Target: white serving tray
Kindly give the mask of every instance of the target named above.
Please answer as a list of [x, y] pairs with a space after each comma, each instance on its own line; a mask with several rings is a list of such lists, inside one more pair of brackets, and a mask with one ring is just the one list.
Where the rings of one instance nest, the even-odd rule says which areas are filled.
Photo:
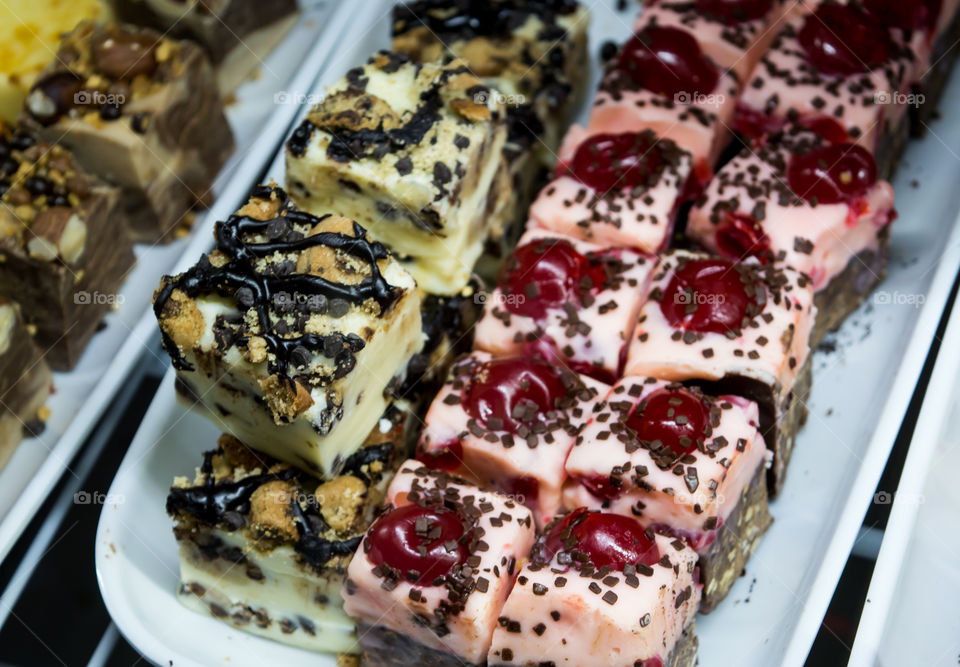
[[[784, 494], [773, 506], [774, 524], [728, 598], [711, 616], [697, 619], [701, 665], [801, 665], [805, 659], [844, 566], [910, 400], [960, 263], [960, 193], [954, 178], [960, 147], [960, 125], [935, 123], [924, 139], [910, 146], [895, 181], [900, 218], [893, 227], [892, 256], [887, 279], [872, 300], [851, 317], [832, 340], [836, 349], [814, 356], [814, 383], [808, 423], [799, 437]], [[176, 404], [171, 373], [167, 374], [116, 476], [110, 493], [124, 501], [103, 507], [95, 548], [98, 578], [107, 608], [124, 636], [149, 659], [159, 664], [240, 664], [333, 665], [335, 660], [246, 635], [214, 620], [184, 611], [174, 597], [179, 570], [170, 522], [163, 512], [165, 496], [174, 475], [191, 474], [201, 452], [214, 446], [217, 428]], [[388, 47], [390, 0], [370, 0], [361, 11], [355, 4], [350, 29], [318, 80], [317, 93], [378, 49]], [[591, 92], [599, 79], [598, 51], [605, 40], [622, 41], [629, 35], [636, 5], [618, 13], [615, 0], [604, 0], [591, 6], [594, 17], [590, 28]], [[943, 111], [960, 110], [960, 81], [954, 80], [942, 104]], [[269, 173], [280, 180], [282, 161], [278, 158]]]
[[960, 308], [954, 308], [930, 380], [897, 489], [876, 501], [893, 503], [851, 655], [850, 666], [888, 666], [913, 664], [931, 666], [956, 665], [960, 649], [960, 634], [957, 623], [960, 618], [960, 570], [957, 566], [957, 555], [960, 550], [960, 488], [955, 481], [960, 466], [960, 438], [955, 421], [960, 412]]
[[142, 356], [152, 333], [153, 318], [149, 308], [152, 293], [162, 274], [187, 267], [210, 243], [213, 222], [231, 212], [257, 178], [262, 165], [271, 159], [278, 143], [283, 139], [300, 106], [294, 102], [310, 91], [331, 49], [334, 36], [326, 29], [337, 4], [334, 0], [301, 0], [301, 16], [284, 40], [259, 67], [256, 76], [242, 85], [226, 110], [238, 147], [213, 187], [218, 198], [212, 209], [199, 215], [190, 234], [167, 245], [136, 245], [137, 263], [117, 295], [110, 295], [118, 305], [105, 319], [106, 327], [94, 336], [77, 366], [70, 372], [54, 374], [54, 393], [47, 403], [52, 414], [41, 436], [24, 440], [0, 474], [0, 563], [3, 560], [52, 488], [68, 468], [70, 462], [112, 399], [119, 394], [132, 366]]

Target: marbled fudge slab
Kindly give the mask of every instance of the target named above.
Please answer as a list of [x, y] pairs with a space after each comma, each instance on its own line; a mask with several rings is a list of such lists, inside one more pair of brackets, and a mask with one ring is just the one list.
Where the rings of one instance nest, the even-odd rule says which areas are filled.
[[169, 241], [194, 205], [210, 203], [212, 183], [235, 146], [209, 63], [198, 45], [165, 37], [152, 30], [117, 24], [82, 23], [62, 40], [54, 61], [38, 78], [27, 98], [20, 120], [44, 140], [68, 146], [86, 170], [121, 188], [134, 240], [152, 243]]
[[386, 509], [371, 526], [348, 568], [344, 609], [358, 621], [358, 637], [365, 665], [412, 664], [438, 666], [483, 665], [496, 624], [523, 559], [527, 558], [534, 541], [534, 524], [529, 510], [511, 500], [440, 471], [430, 470], [417, 461], [407, 461], [388, 488]]
[[579, 509], [557, 520], [534, 549], [530, 563], [524, 566], [499, 618], [488, 660], [488, 665], [569, 665], [573, 667], [590, 667], [601, 664], [616, 667], [656, 666], [691, 667], [696, 664], [696, 639], [693, 634], [694, 622], [701, 596], [697, 573], [697, 554], [681, 540], [649, 531], [629, 517]]
[[651, 378], [629, 377], [618, 382], [597, 406], [564, 465], [569, 478], [564, 491], [564, 505], [569, 509], [587, 506], [637, 518], [644, 526], [683, 538], [700, 555], [700, 571], [704, 587], [702, 610], [710, 610], [726, 596], [771, 521], [768, 513], [765, 474], [767, 451], [759, 429], [759, 413], [756, 403], [734, 395], [708, 396], [698, 389]]
[[693, 156], [694, 167], [705, 181], [729, 138], [736, 96], [740, 83], [732, 72], [715, 64], [702, 50], [694, 34], [684, 29], [648, 25], [624, 44], [605, 69], [586, 127], [574, 125], [564, 139], [560, 154], [570, 154], [587, 136], [651, 130], [660, 137], [670, 139]]
[[599, 134], [588, 137], [570, 153], [561, 155], [555, 178], [542, 190], [530, 209], [530, 226], [540, 227], [600, 244], [628, 248], [654, 253], [666, 247], [670, 239], [676, 214], [691, 176], [691, 156], [669, 139], [658, 138], [651, 130], [637, 133]]
[[259, 186], [239, 212], [216, 226], [216, 248], [183, 275], [164, 277], [153, 303], [162, 332], [164, 345], [178, 371], [178, 389], [183, 400], [240, 440], [255, 443], [264, 453], [324, 477], [338, 474], [345, 460], [358, 449], [387, 406], [386, 392], [396, 376], [403, 376], [410, 359], [422, 346], [420, 299], [413, 279], [380, 244], [371, 240], [357, 222], [333, 215], [314, 216], [297, 209], [278, 186]]
[[875, 160], [863, 147], [847, 142], [832, 144], [812, 131], [792, 124], [755, 147], [745, 149], [720, 170], [688, 217], [687, 235], [711, 251], [736, 260], [750, 256], [787, 265], [810, 276], [816, 294], [817, 318], [812, 345], [816, 345], [823, 333], [836, 327], [856, 308], [882, 278], [885, 269], [890, 222], [896, 217], [893, 187], [886, 181], [878, 180]]
[[220, 436], [217, 449], [206, 452], [194, 478], [176, 478], [165, 507], [176, 523], [174, 531], [179, 547], [181, 576], [178, 599], [187, 607], [219, 619], [239, 629], [302, 648], [327, 652], [353, 651], [356, 647], [354, 624], [342, 609], [342, 588], [348, 564], [385, 493], [389, 479], [404, 458], [403, 414], [391, 406], [368, 436], [362, 448], [346, 460], [339, 476], [325, 482], [258, 452], [228, 435]]
[[773, 496], [780, 491], [795, 433], [805, 419], [809, 382], [809, 341], [816, 314], [811, 280], [804, 274], [785, 267], [762, 265], [754, 260], [738, 262], [675, 249], [661, 255], [655, 269], [648, 300], [642, 309], [628, 354], [624, 375], [637, 375], [696, 384], [711, 395], [734, 394], [755, 401], [759, 407], [761, 432], [774, 456], [769, 478]]
[[0, 396], [2, 400], [0, 407], [0, 471], [4, 467], [23, 437], [25, 431], [29, 434], [31, 427], [37, 423], [38, 413], [49, 396], [52, 385], [52, 375], [42, 353], [36, 346], [21, 315], [19, 307], [13, 302], [0, 297]]
[[20, 303], [25, 321], [35, 329], [37, 342], [51, 365], [58, 370], [68, 370], [74, 366], [104, 317], [119, 300], [117, 293], [135, 261], [118, 190], [91, 176], [79, 166], [73, 154], [62, 146], [37, 140], [22, 130], [12, 131], [0, 123], [0, 295]]
[[431, 293], [454, 294], [466, 284], [491, 229], [487, 200], [502, 194], [491, 189], [501, 165], [506, 132], [503, 103], [461, 62], [414, 64], [403, 55], [380, 52], [364, 66], [352, 70], [328, 91], [327, 98], [312, 110], [287, 143], [287, 183], [294, 200], [308, 212], [333, 212], [356, 220], [405, 262], [422, 288]]
[[418, 448], [418, 458], [429, 466], [450, 471], [482, 486], [505, 494], [532, 510], [539, 526], [546, 525], [560, 509], [561, 489], [565, 476], [564, 463], [577, 435], [590, 417], [594, 405], [609, 387], [535, 358], [523, 357], [493, 357], [483, 352], [476, 352], [458, 361], [427, 413]]
[[147, 25], [176, 37], [190, 39], [200, 44], [217, 70], [217, 80], [221, 92], [226, 95], [238, 86], [270, 53], [282, 40], [295, 23], [297, 16], [297, 0], [273, 0], [266, 2], [255, 0], [204, 0], [200, 2], [184, 2], [180, 0], [112, 0], [119, 20], [140, 25]]
[[813, 12], [798, 13], [785, 23], [743, 90], [737, 109], [736, 128], [747, 135], [755, 137], [780, 128], [786, 120], [829, 118], [836, 121], [840, 135], [859, 144], [875, 154], [881, 177], [888, 178], [906, 140], [906, 102], [913, 76], [913, 56], [908, 46], [894, 37], [888, 29], [868, 14], [854, 1], [842, 5], [832, 0], [823, 0]]
[[487, 306], [475, 332], [475, 347], [497, 356], [536, 355], [609, 384], [619, 377], [624, 357], [651, 273], [653, 257], [625, 249], [596, 245], [543, 230], [533, 228], [523, 236], [513, 255], [505, 264], [498, 286], [485, 298]]

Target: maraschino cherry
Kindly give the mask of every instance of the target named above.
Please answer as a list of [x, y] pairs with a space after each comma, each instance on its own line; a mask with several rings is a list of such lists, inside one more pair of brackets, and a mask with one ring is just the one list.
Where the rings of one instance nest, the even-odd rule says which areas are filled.
[[876, 183], [877, 177], [876, 163], [872, 155], [865, 149], [858, 145], [844, 142], [826, 145], [800, 155], [796, 155], [791, 158], [787, 169], [787, 177], [790, 188], [800, 197], [812, 203], [830, 204], [842, 202], [851, 202], [863, 196]]
[[934, 27], [940, 13], [941, 5], [941, 0], [864, 0], [864, 9], [886, 27], [908, 30], [930, 29]]
[[[643, 527], [632, 518], [615, 514], [602, 513], [580, 508], [573, 511], [555, 524], [546, 537], [543, 544], [543, 558], [548, 561], [558, 552], [574, 550], [585, 553], [590, 563], [596, 568], [608, 567], [621, 572], [626, 565], [644, 564], [649, 566], [658, 562], [660, 555], [657, 545], [646, 533]], [[573, 565], [578, 568], [581, 562], [574, 557]]]
[[483, 363], [477, 366], [462, 393], [461, 402], [470, 416], [488, 428], [515, 433], [520, 425], [534, 422], [540, 414], [556, 408], [558, 400], [565, 396], [566, 390], [560, 374], [555, 368], [536, 358], [498, 358]]
[[649, 26], [629, 40], [624, 46], [619, 57], [619, 67], [641, 87], [657, 94], [673, 98], [683, 94], [692, 100], [694, 96], [710, 94], [719, 82], [719, 72], [715, 65], [704, 55], [694, 35], [683, 29], [659, 26]]
[[654, 136], [649, 133], [625, 133], [623, 134], [599, 134], [589, 137], [578, 147], [569, 166], [570, 174], [582, 183], [602, 193], [607, 193], [616, 189], [626, 189], [649, 183], [651, 176], [663, 162], [659, 144]]
[[720, 259], [697, 259], [688, 261], [678, 268], [666, 286], [659, 304], [661, 311], [671, 326], [695, 332], [704, 333], [710, 332], [723, 334], [740, 329], [744, 320], [750, 313], [751, 307], [758, 305], [753, 290], [762, 288], [756, 284], [749, 293], [742, 274], [732, 261]]
[[868, 71], [886, 62], [891, 55], [892, 47], [888, 31], [878, 20], [855, 5], [842, 5], [826, 1], [807, 17], [798, 34], [799, 43], [804, 50], [809, 62], [822, 74], [847, 76]]
[[[430, 586], [450, 573], [459, 565], [465, 563], [469, 555], [464, 538], [465, 532], [463, 520], [457, 513], [444, 507], [425, 507], [412, 503], [393, 509], [384, 514], [374, 522], [366, 539], [369, 559], [376, 565], [386, 565], [401, 572], [401, 577], [423, 586]], [[411, 573], [415, 573], [415, 578], [409, 579]]]
[[659, 441], [663, 445], [667, 447], [679, 458], [696, 450], [698, 441], [702, 440], [706, 435], [709, 422], [709, 412], [703, 401], [686, 388], [671, 388], [665, 387], [655, 391], [637, 405], [637, 409], [630, 414], [626, 422], [627, 427], [633, 431], [638, 439], [645, 442]]
[[761, 225], [751, 216], [745, 213], [728, 211], [724, 213], [723, 218], [717, 226], [715, 236], [718, 254], [734, 259], [741, 259], [751, 256], [756, 257], [765, 262], [770, 248], [769, 238], [765, 234]]
[[696, 6], [699, 11], [709, 16], [718, 18], [728, 25], [733, 25], [763, 18], [768, 14], [771, 6], [771, 0], [696, 0]]
[[462, 465], [463, 452], [463, 448], [460, 440], [452, 440], [436, 448], [431, 449], [419, 448], [416, 453], [416, 459], [431, 469], [447, 471], [452, 471], [457, 469]]

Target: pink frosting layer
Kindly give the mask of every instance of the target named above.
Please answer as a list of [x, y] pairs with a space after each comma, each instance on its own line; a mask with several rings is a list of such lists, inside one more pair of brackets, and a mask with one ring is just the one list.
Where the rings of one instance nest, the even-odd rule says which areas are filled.
[[745, 263], [764, 287], [766, 297], [763, 311], [734, 337], [712, 332], [697, 334], [674, 328], [663, 315], [659, 302], [651, 296], [665, 289], [679, 263], [708, 256], [681, 250], [674, 250], [661, 254], [650, 289], [651, 298], [643, 307], [629, 352], [624, 374], [655, 377], [675, 381], [694, 379], [716, 380], [728, 375], [740, 375], [755, 379], [775, 389], [778, 395], [786, 397], [809, 353], [809, 337], [816, 313], [811, 282], [805, 275], [789, 268], [765, 267], [751, 262]]
[[681, 541], [656, 534], [656, 543], [665, 560], [653, 565], [650, 573], [626, 576], [622, 573], [612, 573], [600, 578], [581, 576], [579, 572], [559, 564], [555, 557], [548, 567], [525, 566], [502, 612], [502, 620], [495, 632], [488, 660], [490, 664], [522, 665], [550, 663], [572, 667], [594, 667], [598, 665], [632, 667], [636, 661], [658, 657], [665, 659], [696, 614], [702, 592], [694, 576], [698, 555]]
[[794, 153], [807, 151], [823, 143], [814, 133], [792, 127], [754, 150], [746, 149], [721, 169], [707, 188], [704, 197], [690, 213], [686, 234], [711, 251], [718, 252], [717, 231], [727, 212], [736, 212], [756, 218], [762, 210], [764, 218], [757, 220], [769, 242], [770, 249], [779, 262], [810, 275], [815, 290], [823, 289], [845, 268], [852, 257], [863, 250], [878, 248], [878, 234], [895, 217], [893, 188], [887, 181], [878, 181], [863, 198], [853, 203], [818, 204], [815, 208], [789, 190], [785, 167]]
[[565, 478], [564, 463], [579, 431], [586, 423], [597, 401], [608, 392], [609, 387], [587, 377], [570, 374], [567, 380], [580, 383], [568, 393], [570, 406], [542, 418], [545, 429], [531, 435], [532, 441], [514, 435], [505, 440], [506, 431], [495, 431], [479, 427], [459, 402], [462, 384], [474, 365], [489, 360], [492, 356], [484, 352], [475, 352], [454, 366], [451, 375], [429, 408], [420, 440], [420, 448], [426, 452], [442, 450], [452, 442], [459, 442], [462, 449], [462, 463], [454, 472], [482, 486], [499, 489], [532, 510], [539, 527], [549, 522], [560, 510], [562, 485]]
[[597, 293], [590, 304], [577, 310], [575, 319], [583, 325], [572, 327], [569, 313], [563, 308], [548, 311], [546, 317], [541, 321], [509, 312], [505, 305], [503, 291], [498, 287], [488, 298], [484, 314], [475, 330], [475, 347], [497, 356], [509, 356], [522, 354], [532, 349], [553, 358], [562, 364], [573, 364], [577, 368], [593, 367], [595, 377], [612, 379], [618, 376], [625, 346], [630, 339], [651, 273], [653, 258], [630, 250], [603, 247], [540, 229], [530, 229], [520, 240], [519, 245], [551, 238], [567, 239], [580, 254], [613, 253], [619, 260], [619, 266], [607, 286]]
[[[587, 507], [635, 517], [645, 525], [666, 525], [692, 540], [692, 546], [706, 545], [734, 508], [740, 496], [766, 458], [766, 446], [758, 430], [759, 419], [757, 403], [733, 396], [705, 397], [715, 418], [710, 434], [699, 448], [693, 451], [678, 469], [674, 463], [659, 461], [633, 437], [625, 433], [619, 436], [611, 430], [611, 426], [624, 423], [637, 404], [671, 383], [650, 378], [628, 377], [618, 382], [599, 405], [568, 457], [566, 468], [569, 478], [563, 495], [566, 508]], [[610, 500], [597, 497], [579, 481], [601, 477], [608, 478], [612, 476], [622, 482], [618, 496]]]
[[[472, 570], [476, 581], [485, 580], [470, 591], [462, 610], [446, 617], [442, 630], [437, 631], [434, 613], [449, 596], [446, 586], [422, 586], [400, 579], [394, 587], [384, 586], [385, 580], [374, 573], [375, 565], [369, 560], [362, 543], [349, 566], [345, 587], [344, 610], [359, 621], [392, 629], [430, 648], [455, 654], [467, 662], [480, 663], [486, 656], [497, 619], [515, 580], [517, 570], [529, 553], [534, 541], [534, 526], [529, 510], [506, 498], [463, 482], [452, 481], [449, 475], [428, 470], [416, 461], [406, 461], [388, 489], [387, 503], [396, 507], [410, 502], [408, 495], [414, 486], [430, 488], [438, 485], [460, 498], [472, 497], [470, 502], [481, 509], [477, 525], [483, 532], [482, 537], [485, 547], [470, 555], [479, 558], [479, 564]], [[417, 601], [409, 597], [414, 589], [418, 590]]]

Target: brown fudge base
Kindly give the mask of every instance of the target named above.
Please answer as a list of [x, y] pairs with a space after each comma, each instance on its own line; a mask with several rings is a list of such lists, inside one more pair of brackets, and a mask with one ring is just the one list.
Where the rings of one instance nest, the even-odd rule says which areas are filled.
[[359, 623], [357, 634], [362, 651], [361, 664], [365, 667], [392, 667], [396, 665], [417, 665], [423, 667], [481, 667], [473, 663], [469, 663], [453, 654], [440, 651], [425, 646], [404, 635], [398, 633], [383, 626]]
[[842, 272], [833, 278], [828, 285], [814, 295], [817, 312], [810, 343], [811, 349], [815, 349], [826, 333], [837, 329], [850, 314], [857, 309], [872, 291], [884, 279], [889, 251], [889, 225], [880, 232], [878, 249], [865, 250], [852, 257]]
[[918, 106], [911, 106], [909, 110], [911, 135], [915, 137], [923, 136], [926, 130], [925, 126], [934, 119], [940, 99], [946, 86], [958, 53], [956, 46], [957, 42], [960, 38], [960, 10], [949, 25], [936, 41], [933, 47], [930, 60], [932, 67], [918, 88], [918, 92], [922, 93], [924, 102]]
[[910, 138], [910, 115], [909, 111], [903, 114], [896, 127], [885, 126], [880, 136], [875, 153], [875, 159], [877, 166], [878, 179], [890, 180], [893, 176]]
[[761, 466], [741, 495], [725, 524], [718, 530], [716, 540], [700, 553], [699, 566], [704, 586], [700, 612], [709, 613], [726, 597], [734, 583], [741, 575], [748, 560], [773, 520], [769, 513], [765, 468]]
[[10, 345], [6, 352], [0, 356], [0, 394], [3, 398], [3, 408], [0, 412], [0, 470], [5, 465], [21, 440], [25, 429], [37, 417], [37, 413], [49, 396], [52, 383], [51, 371], [19, 319], [11, 331]]

